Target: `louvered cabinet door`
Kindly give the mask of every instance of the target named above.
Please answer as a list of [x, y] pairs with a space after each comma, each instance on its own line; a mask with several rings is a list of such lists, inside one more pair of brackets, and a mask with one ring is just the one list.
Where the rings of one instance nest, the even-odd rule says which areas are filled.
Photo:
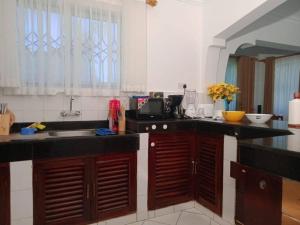
[[7, 163], [3, 163], [1, 164], [0, 165], [0, 225], [10, 225], [10, 171], [9, 164]]
[[198, 136], [198, 140], [196, 152], [196, 167], [195, 186], [196, 200], [201, 204], [217, 214], [220, 215], [222, 214], [222, 201], [223, 179], [223, 135], [219, 135], [211, 134], [200, 133]]
[[41, 225], [84, 224], [88, 221], [89, 217], [87, 214], [89, 211], [89, 193], [90, 180], [87, 175], [88, 171], [88, 161], [84, 158], [79, 158], [75, 159], [51, 160], [34, 162], [34, 169], [33, 167], [34, 175], [34, 225]]
[[193, 157], [195, 146], [195, 137], [193, 133], [165, 133], [161, 134], [150, 134], [149, 143], [149, 180], [148, 203], [148, 208], [152, 210], [155, 209], [160, 208], [179, 203], [182, 203], [193, 199]]
[[101, 156], [96, 158], [95, 169], [95, 174], [96, 178], [94, 187], [95, 189], [94, 193], [95, 197], [96, 216], [98, 220], [102, 220], [132, 213], [136, 211], [137, 191], [137, 182], [136, 177], [137, 171], [136, 167], [137, 165], [136, 152], [131, 153], [118, 154], [112, 154], [105, 156]]

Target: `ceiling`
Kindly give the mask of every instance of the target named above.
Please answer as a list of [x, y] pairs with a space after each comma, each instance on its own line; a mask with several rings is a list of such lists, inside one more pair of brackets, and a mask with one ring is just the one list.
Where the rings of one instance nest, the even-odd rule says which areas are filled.
[[299, 23], [300, 26], [300, 0], [288, 0], [288, 1], [284, 3], [270, 12], [260, 18], [242, 30], [230, 37], [228, 40], [231, 40], [261, 28], [265, 26], [267, 26], [276, 22], [283, 19], [289, 19]]

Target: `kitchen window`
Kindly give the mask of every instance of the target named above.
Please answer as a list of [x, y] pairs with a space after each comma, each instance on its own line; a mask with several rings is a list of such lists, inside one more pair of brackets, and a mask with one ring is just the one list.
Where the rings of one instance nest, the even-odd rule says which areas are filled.
[[20, 66], [20, 87], [11, 90], [19, 94], [56, 94], [61, 92], [66, 94], [79, 95], [113, 95], [118, 94], [120, 85], [120, 56], [121, 40], [120, 36], [121, 26], [121, 4], [104, 3], [94, 0], [81, 1], [69, 0], [17, 0], [16, 4], [17, 44], [18, 63]]

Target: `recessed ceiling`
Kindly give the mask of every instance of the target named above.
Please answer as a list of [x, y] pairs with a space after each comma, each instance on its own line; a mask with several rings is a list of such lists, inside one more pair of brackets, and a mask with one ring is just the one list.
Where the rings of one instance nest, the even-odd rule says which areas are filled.
[[300, 0], [288, 0], [288, 1], [284, 3], [270, 12], [263, 16], [262, 17], [239, 32], [230, 37], [228, 40], [231, 40], [261, 28], [269, 25], [283, 19], [290, 19], [296, 22], [299, 22], [299, 26], [300, 24]]

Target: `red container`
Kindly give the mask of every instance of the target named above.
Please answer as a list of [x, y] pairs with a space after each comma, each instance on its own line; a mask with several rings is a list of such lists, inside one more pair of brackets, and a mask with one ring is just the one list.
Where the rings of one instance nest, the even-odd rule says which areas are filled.
[[117, 132], [118, 132], [118, 119], [120, 111], [120, 101], [116, 99], [114, 99], [109, 101], [109, 117], [108, 115], [109, 123], [109, 127], [112, 131]]

